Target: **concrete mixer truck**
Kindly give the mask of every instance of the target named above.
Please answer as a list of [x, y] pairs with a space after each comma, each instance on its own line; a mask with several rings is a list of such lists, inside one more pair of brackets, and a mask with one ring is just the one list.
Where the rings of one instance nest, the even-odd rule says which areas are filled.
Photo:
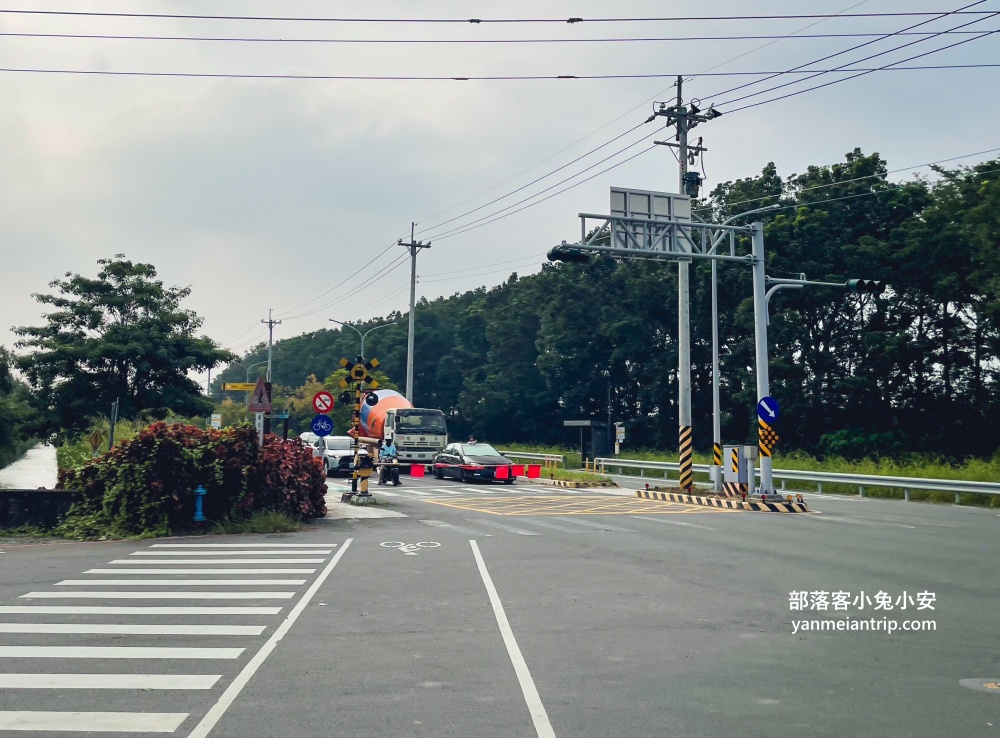
[[[416, 408], [395, 390], [374, 390], [365, 393], [361, 403], [361, 436], [378, 441], [393, 438], [397, 449], [399, 463], [429, 463], [433, 457], [448, 444], [446, 419], [442, 411], [434, 409]], [[377, 401], [371, 404], [373, 396]]]

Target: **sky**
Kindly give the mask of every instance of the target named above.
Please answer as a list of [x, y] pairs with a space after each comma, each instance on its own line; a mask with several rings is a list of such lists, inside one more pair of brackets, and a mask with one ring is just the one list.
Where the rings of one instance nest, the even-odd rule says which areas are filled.
[[[419, 256], [417, 296], [432, 299], [538, 271], [550, 246], [578, 238], [580, 212], [608, 212], [609, 187], [676, 191], [677, 165], [666, 147], [656, 147], [604, 173], [664, 136], [662, 119], [643, 125], [657, 101], [674, 99], [674, 74], [788, 70], [867, 41], [876, 42], [808, 68], [828, 69], [914, 41], [912, 46], [859, 64], [876, 67], [973, 37], [798, 38], [691, 41], [579, 42], [586, 38], [893, 33], [932, 17], [909, 17], [598, 23], [589, 18], [953, 11], [973, 1], [758, 0], [476, 1], [204, 0], [23, 0], [7, 5], [0, 0], [0, 9], [383, 19], [586, 18], [583, 23], [452, 23], [211, 20], [0, 14], [0, 306], [0, 345], [14, 346], [13, 326], [41, 324], [43, 309], [31, 296], [68, 272], [94, 275], [98, 259], [118, 254], [155, 265], [164, 283], [193, 289], [185, 305], [204, 317], [203, 333], [241, 354], [267, 335], [259, 321], [274, 309], [276, 340], [332, 326], [327, 320], [358, 321], [408, 308], [407, 250], [395, 244], [416, 221], [416, 239], [432, 242]], [[736, 97], [787, 82], [788, 76], [726, 95], [722, 91], [761, 78], [695, 76], [684, 83], [684, 98], [716, 103], [725, 115], [696, 129], [704, 139], [706, 187], [757, 173], [772, 160], [786, 178], [812, 164], [835, 163], [856, 147], [881, 153], [893, 170], [1000, 147], [998, 68], [880, 72], [741, 111], [737, 107], [842, 77], [831, 74], [727, 106]], [[25, 69], [247, 75], [437, 76], [666, 75], [661, 78], [470, 81], [268, 79], [89, 75], [11, 71]], [[1000, 63], [999, 33], [909, 63], [940, 65]], [[180, 36], [341, 40], [321, 43], [34, 37], [9, 34]], [[1000, 16], [954, 16], [913, 29], [925, 31], [1000, 29]], [[559, 43], [481, 43], [501, 39], [577, 39]], [[573, 164], [568, 164], [637, 125], [636, 131]], [[1000, 12], [1000, 0], [986, 0], [969, 9]], [[956, 160], [955, 166], [997, 157], [997, 151]], [[592, 179], [531, 207], [512, 212], [594, 175]], [[894, 180], [930, 173], [926, 168], [898, 172]], [[401, 41], [462, 40], [480, 43], [405, 43]], [[397, 43], [343, 43], [349, 39]]]

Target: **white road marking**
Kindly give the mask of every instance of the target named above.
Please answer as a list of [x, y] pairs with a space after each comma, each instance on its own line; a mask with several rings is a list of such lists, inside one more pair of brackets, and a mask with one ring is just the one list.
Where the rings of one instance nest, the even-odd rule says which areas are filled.
[[37, 614], [78, 615], [275, 615], [281, 613], [282, 607], [201, 607], [191, 606], [169, 607], [145, 606], [0, 606], [0, 614]]
[[516, 641], [497, 591], [489, 574], [477, 542], [470, 539], [470, 544], [480, 573], [488, 594], [504, 642], [519, 682], [538, 737], [543, 738], [555, 738], [555, 734], [525, 661]]
[[669, 516], [654, 517], [633, 515], [629, 517], [637, 519], [655, 522], [694, 528], [698, 529], [711, 531], [717, 529], [693, 523], [664, 519]]
[[[423, 491], [412, 489], [403, 490], [405, 493], [420, 496], [431, 496], [431, 493]], [[380, 493], [378, 490], [376, 493]]]
[[253, 586], [276, 585], [300, 585], [305, 583], [306, 579], [162, 579], [97, 579], [91, 580], [84, 579], [80, 580], [64, 580], [56, 583], [55, 586]]
[[235, 636], [258, 636], [267, 628], [262, 625], [162, 625], [114, 624], [64, 623], [0, 623], [0, 633], [65, 634], [113, 634], [136, 635], [202, 635]]
[[301, 559], [185, 559], [181, 560], [165, 559], [136, 559], [112, 560], [109, 564], [122, 565], [137, 565], [141, 566], [154, 565], [175, 565], [180, 566], [199, 565], [222, 564], [237, 566], [248, 564], [305, 564], [309, 563], [322, 564], [326, 560], [322, 558], [305, 558]]
[[221, 659], [230, 660], [239, 658], [245, 649], [241, 648], [164, 647], [124, 647], [82, 646], [0, 646], [0, 658], [70, 658], [93, 659]]
[[[316, 568], [201, 568], [181, 569], [159, 568], [128, 569], [114, 568], [96, 568], [87, 570], [84, 574], [217, 574], [315, 574]], [[190, 562], [185, 561], [180, 563], [186, 564]]]
[[229, 543], [195, 544], [186, 543], [184, 544], [152, 544], [150, 548], [303, 548], [334, 547], [340, 544], [332, 543], [287, 543], [283, 544], [273, 543], [259, 543], [247, 544]]
[[913, 526], [895, 523], [879, 522], [875, 522], [853, 518], [825, 515], [799, 515], [795, 518], [800, 518], [808, 520], [852, 524], [873, 527], [891, 527], [909, 529], [917, 529]]
[[89, 712], [17, 711], [0, 711], [0, 730], [17, 731], [86, 732], [134, 732], [173, 733], [188, 716], [188, 713]]
[[181, 690], [210, 690], [222, 675], [170, 675], [148, 674], [65, 674], [5, 673], [0, 675], [0, 689], [106, 689]]
[[528, 535], [532, 536], [539, 535], [538, 533], [519, 528], [501, 523], [483, 519], [467, 519], [467, 521], [477, 525], [482, 525], [494, 527], [509, 532], [521, 535]]
[[483, 535], [489, 537], [493, 536], [490, 534], [477, 531], [437, 520], [419, 520], [423, 523], [434, 527], [450, 529], [467, 535]]
[[[214, 557], [221, 556], [260, 556], [305, 555], [326, 555], [332, 553], [332, 549], [323, 549], [321, 550], [306, 550], [288, 551], [284, 550], [250, 551], [245, 550], [237, 551], [145, 551], [132, 552], [131, 556], [203, 556], [210, 555]], [[281, 559], [274, 559], [275, 563]]]
[[518, 521], [567, 533], [574, 534], [580, 534], [586, 532], [581, 530], [576, 530], [550, 522], [543, 520], [539, 520], [521, 516], [518, 516]]
[[51, 599], [66, 598], [89, 599], [247, 599], [291, 599], [296, 592], [141, 592], [67, 591], [59, 592], [33, 592], [20, 596], [26, 599]]
[[348, 538], [329, 564], [314, 582], [269, 639], [225, 690], [223, 694], [189, 735], [189, 738], [205, 738], [211, 731], [279, 642], [283, 638], [326, 580], [350, 545], [353, 539]]
[[635, 530], [620, 527], [605, 523], [595, 523], [588, 521], [579, 519], [573, 516], [564, 516], [563, 518], [566, 523], [571, 523], [597, 529], [618, 532], [625, 532], [630, 533]]

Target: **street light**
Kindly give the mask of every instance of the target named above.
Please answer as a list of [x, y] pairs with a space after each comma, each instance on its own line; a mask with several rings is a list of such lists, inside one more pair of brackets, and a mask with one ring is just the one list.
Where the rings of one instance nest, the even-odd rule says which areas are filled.
[[358, 334], [361, 340], [360, 351], [359, 355], [363, 358], [365, 356], [364, 352], [365, 338], [371, 333], [381, 328], [397, 325], [399, 322], [393, 322], [379, 325], [374, 327], [363, 333], [353, 325], [331, 318], [329, 321], [336, 323], [344, 327], [349, 328]]

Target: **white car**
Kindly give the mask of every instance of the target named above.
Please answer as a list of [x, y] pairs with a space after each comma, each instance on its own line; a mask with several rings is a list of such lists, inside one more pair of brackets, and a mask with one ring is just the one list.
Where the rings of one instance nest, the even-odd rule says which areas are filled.
[[312, 446], [319, 440], [319, 436], [309, 431], [299, 434], [299, 439], [303, 444], [308, 446]]
[[[328, 476], [344, 473], [349, 473], [353, 457], [353, 439], [348, 436], [329, 436], [317, 439], [313, 445], [313, 453], [315, 457], [323, 459], [324, 470]], [[368, 455], [363, 446], [359, 452], [363, 455]]]

